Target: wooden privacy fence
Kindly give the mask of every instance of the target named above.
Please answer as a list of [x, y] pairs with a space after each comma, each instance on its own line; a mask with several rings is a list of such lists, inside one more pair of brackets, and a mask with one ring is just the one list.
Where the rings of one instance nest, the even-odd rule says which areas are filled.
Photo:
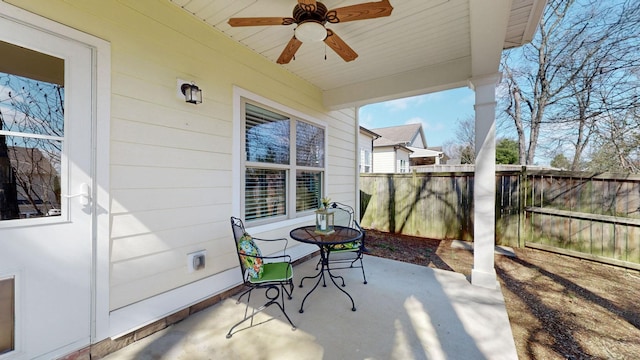
[[[518, 170], [501, 170], [496, 173], [496, 244], [518, 247], [532, 247], [600, 261], [617, 265], [640, 269], [640, 175], [593, 174], [589, 173], [531, 170], [522, 167]], [[473, 230], [473, 191], [474, 173], [469, 171], [455, 172], [439, 172], [400, 174], [360, 174], [361, 208], [361, 222], [364, 227], [395, 233], [442, 239], [472, 240]]]

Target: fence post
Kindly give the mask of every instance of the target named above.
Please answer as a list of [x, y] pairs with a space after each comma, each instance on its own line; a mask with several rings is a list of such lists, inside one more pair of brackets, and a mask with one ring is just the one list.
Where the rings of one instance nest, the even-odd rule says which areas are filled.
[[[417, 184], [417, 173], [416, 169], [413, 169], [412, 174], [412, 190], [417, 193], [416, 194], [413, 198], [415, 199], [419, 199], [419, 192]], [[418, 233], [417, 228], [417, 222], [416, 224], [417, 218], [417, 213], [414, 209], [412, 214], [410, 213], [407, 215], [411, 217], [411, 221], [412, 235], [414, 235]]]
[[518, 196], [519, 208], [518, 213], [518, 225], [517, 238], [518, 247], [521, 248], [523, 247], [522, 240], [522, 233], [524, 229], [524, 224], [526, 217], [524, 212], [526, 197], [525, 195], [527, 187], [527, 181], [528, 179], [527, 174], [527, 170], [526, 166], [522, 166], [519, 177]]

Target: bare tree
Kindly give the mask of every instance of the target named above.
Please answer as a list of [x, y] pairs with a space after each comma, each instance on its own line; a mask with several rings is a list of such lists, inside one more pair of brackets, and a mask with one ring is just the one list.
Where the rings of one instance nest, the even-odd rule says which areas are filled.
[[572, 169], [577, 170], [593, 136], [598, 132], [598, 123], [606, 114], [615, 118], [629, 109], [638, 107], [638, 61], [640, 21], [640, 9], [635, 1], [595, 1], [553, 0], [548, 3], [536, 37], [531, 44], [522, 48], [506, 52], [502, 62], [504, 84], [508, 90], [505, 95], [504, 114], [512, 121], [518, 135], [521, 164], [533, 164], [538, 146], [545, 144], [555, 147], [570, 146], [573, 152]]
[[[521, 90], [516, 81], [516, 76], [513, 71], [508, 65], [507, 58], [503, 56], [503, 77], [508, 93], [505, 99], [508, 99], [508, 103], [505, 107], [505, 112], [508, 117], [512, 119], [517, 133], [519, 152], [519, 164], [527, 164], [527, 151], [526, 146], [525, 123], [523, 119], [522, 105]], [[532, 106], [529, 110], [533, 110]]]
[[594, 141], [597, 146], [592, 147], [591, 159], [587, 164], [587, 169], [591, 171], [600, 172], [609, 172], [640, 173], [640, 115], [637, 109], [635, 111], [629, 110], [625, 116], [606, 116], [598, 124], [598, 131], [594, 137]]
[[445, 143], [443, 147], [446, 154], [451, 158], [459, 158], [461, 164], [475, 164], [475, 120], [474, 116], [469, 116], [466, 118], [457, 120], [455, 134], [456, 140]]

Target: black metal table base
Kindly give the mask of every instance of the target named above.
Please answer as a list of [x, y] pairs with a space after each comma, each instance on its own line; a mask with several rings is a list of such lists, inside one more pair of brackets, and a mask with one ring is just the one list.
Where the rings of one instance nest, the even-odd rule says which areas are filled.
[[[320, 252], [321, 260], [321, 269], [316, 275], [312, 276], [306, 276], [301, 279], [299, 287], [303, 288], [303, 283], [305, 279], [312, 279], [317, 278], [317, 281], [313, 287], [306, 295], [303, 299], [299, 312], [302, 313], [304, 312], [304, 304], [308, 296], [317, 288], [321, 281], [323, 282], [323, 287], [326, 287], [326, 283], [325, 272], [327, 273], [329, 278], [334, 285], [350, 299], [352, 306], [352, 311], [356, 311], [355, 303], [353, 299], [349, 293], [341, 288], [346, 286], [344, 279], [342, 276], [332, 274], [330, 268], [328, 265], [329, 262], [328, 259], [329, 250], [322, 247]], [[341, 279], [342, 285], [338, 284], [335, 279]]]

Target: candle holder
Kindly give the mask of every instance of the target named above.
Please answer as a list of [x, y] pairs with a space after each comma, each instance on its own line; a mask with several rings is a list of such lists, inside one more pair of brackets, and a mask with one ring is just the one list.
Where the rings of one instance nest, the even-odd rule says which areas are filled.
[[326, 208], [322, 208], [315, 211], [316, 217], [316, 226], [315, 233], [323, 235], [327, 235], [335, 232], [334, 227], [334, 211]]

